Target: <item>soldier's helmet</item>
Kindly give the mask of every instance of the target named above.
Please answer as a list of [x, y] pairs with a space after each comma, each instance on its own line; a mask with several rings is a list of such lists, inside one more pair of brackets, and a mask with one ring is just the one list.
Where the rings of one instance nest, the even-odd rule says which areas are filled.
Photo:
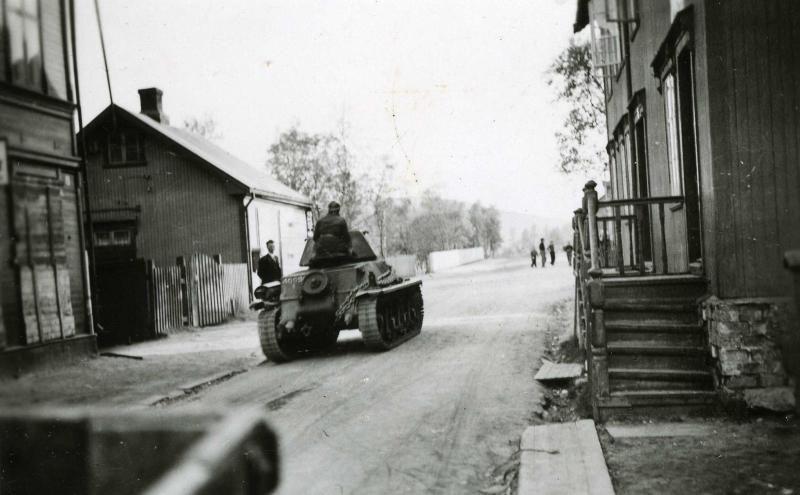
[[340, 210], [340, 205], [339, 203], [335, 201], [331, 201], [328, 206], [328, 210], [330, 214], [334, 212], [338, 213]]

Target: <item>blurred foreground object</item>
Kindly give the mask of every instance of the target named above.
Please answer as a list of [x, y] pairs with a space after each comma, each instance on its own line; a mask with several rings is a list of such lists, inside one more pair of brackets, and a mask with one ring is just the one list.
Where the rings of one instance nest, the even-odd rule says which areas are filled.
[[263, 412], [252, 408], [227, 414], [216, 411], [170, 412], [141, 410], [133, 411], [41, 408], [31, 409], [0, 410], [0, 493], [17, 494], [63, 493], [68, 494], [132, 494], [145, 493], [149, 495], [214, 494], [270, 494], [278, 484], [278, 458], [276, 437], [265, 421]]

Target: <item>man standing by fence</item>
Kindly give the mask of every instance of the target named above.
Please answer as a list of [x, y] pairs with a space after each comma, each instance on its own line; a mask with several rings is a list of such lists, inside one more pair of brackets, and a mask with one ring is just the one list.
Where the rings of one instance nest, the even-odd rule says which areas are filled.
[[278, 259], [274, 252], [274, 244], [273, 240], [269, 240], [266, 244], [268, 252], [266, 255], [260, 258], [258, 263], [257, 274], [261, 280], [262, 284], [274, 281], [280, 281], [282, 274], [282, 270]]

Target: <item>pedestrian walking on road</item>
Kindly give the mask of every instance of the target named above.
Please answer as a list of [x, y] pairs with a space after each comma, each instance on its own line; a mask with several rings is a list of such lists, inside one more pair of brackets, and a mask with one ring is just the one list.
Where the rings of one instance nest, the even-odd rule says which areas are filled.
[[548, 250], [550, 255], [550, 264], [553, 265], [555, 260], [555, 251], [554, 244], [551, 240], [548, 246]]
[[531, 260], [531, 267], [536, 267], [537, 265], [537, 252], [535, 247], [533, 248], [532, 248], [530, 252]]
[[566, 254], [568, 262], [568, 265], [572, 266], [572, 256], [574, 248], [573, 247], [570, 243], [567, 243], [563, 248]]
[[539, 247], [538, 245], [540, 257], [542, 261], [541, 266], [544, 267], [546, 266], [546, 256], [544, 240], [542, 237], [540, 240]]

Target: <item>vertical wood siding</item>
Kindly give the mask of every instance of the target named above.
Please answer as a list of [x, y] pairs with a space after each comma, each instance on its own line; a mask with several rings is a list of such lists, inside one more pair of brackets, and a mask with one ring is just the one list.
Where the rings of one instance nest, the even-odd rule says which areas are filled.
[[706, 26], [709, 42], [709, 84], [712, 150], [714, 155], [714, 175], [717, 224], [713, 233], [719, 251], [715, 260], [720, 297], [746, 297], [785, 296], [791, 293], [791, 280], [781, 263], [783, 251], [800, 245], [800, 180], [798, 176], [800, 165], [800, 83], [800, 57], [796, 52], [800, 42], [800, 4], [792, 0], [757, 2], [750, 0], [714, 1], [708, 4]]
[[165, 335], [169, 330], [183, 326], [183, 299], [181, 287], [181, 271], [178, 266], [160, 267], [154, 266], [152, 270], [152, 292], [154, 315], [154, 327], [156, 335]]
[[[139, 207], [136, 245], [138, 257], [152, 260], [159, 266], [173, 265], [178, 256], [188, 257], [193, 253], [220, 254], [225, 261], [245, 263], [243, 242], [244, 234], [241, 218], [242, 198], [231, 193], [220, 176], [212, 174], [207, 168], [159, 139], [147, 136], [145, 140], [146, 167], [104, 168], [104, 154], [93, 153], [88, 157], [90, 201], [95, 221], [114, 219], [114, 214], [101, 213], [106, 209]], [[86, 138], [97, 141], [100, 150], [104, 149], [105, 136], [100, 133]]]
[[65, 173], [66, 184], [62, 192], [62, 207], [63, 225], [65, 240], [65, 246], [66, 264], [69, 275], [72, 309], [77, 333], [88, 333], [90, 329], [86, 328], [86, 308], [84, 298], [85, 291], [83, 257], [80, 240], [81, 230], [81, 221], [79, 217], [77, 189], [77, 178], [75, 173]]

